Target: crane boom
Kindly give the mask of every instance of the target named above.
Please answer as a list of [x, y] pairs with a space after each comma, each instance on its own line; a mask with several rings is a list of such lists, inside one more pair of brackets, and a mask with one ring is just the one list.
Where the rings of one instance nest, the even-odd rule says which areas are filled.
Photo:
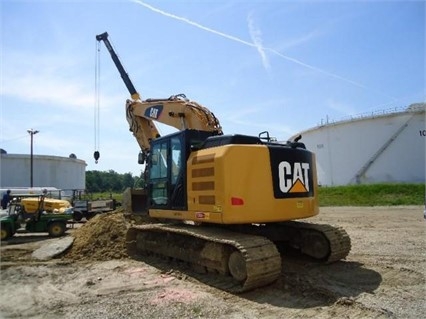
[[97, 41], [103, 41], [109, 52], [113, 61], [119, 72], [132, 98], [126, 101], [126, 116], [130, 129], [140, 146], [143, 153], [147, 154], [150, 149], [150, 142], [160, 136], [159, 132], [153, 121], [165, 124], [176, 128], [181, 131], [188, 129], [211, 132], [215, 135], [222, 135], [223, 133], [219, 121], [211, 111], [205, 107], [193, 101], [188, 100], [184, 94], [173, 95], [168, 98], [152, 99], [141, 100], [140, 94], [138, 93], [118, 57], [108, 38], [108, 33], [105, 32], [96, 36]]
[[[129, 110], [128, 105], [136, 101], [140, 101], [140, 94], [138, 93], [123, 66], [108, 38], [109, 34], [105, 32], [96, 36], [97, 42], [103, 41], [109, 52], [113, 61], [119, 72], [131, 96], [132, 100], [128, 100], [126, 104], [126, 117], [130, 127], [130, 131], [132, 131], [140, 147], [144, 159], [147, 155], [150, 148], [150, 140], [160, 137], [159, 131], [151, 119], [143, 117], [136, 119]], [[142, 163], [143, 159], [138, 161]]]
[[117, 55], [108, 38], [108, 34], [109, 33], [105, 32], [104, 33], [97, 35], [96, 38], [97, 41], [103, 41], [109, 52], [127, 88], [133, 100], [137, 100], [141, 98], [139, 94], [136, 90], [134, 86]]

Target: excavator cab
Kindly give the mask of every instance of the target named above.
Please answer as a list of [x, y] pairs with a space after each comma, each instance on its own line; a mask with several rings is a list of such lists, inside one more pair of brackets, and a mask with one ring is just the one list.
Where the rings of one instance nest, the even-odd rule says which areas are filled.
[[195, 130], [184, 130], [176, 133], [155, 139], [151, 143], [151, 149], [148, 161], [148, 183], [147, 187], [148, 193], [148, 208], [171, 210], [187, 210], [187, 195], [186, 184], [187, 160], [192, 150], [198, 149], [209, 136], [213, 136], [215, 133]]

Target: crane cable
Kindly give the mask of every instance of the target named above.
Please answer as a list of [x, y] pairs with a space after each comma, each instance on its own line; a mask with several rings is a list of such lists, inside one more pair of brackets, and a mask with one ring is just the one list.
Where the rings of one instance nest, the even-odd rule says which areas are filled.
[[96, 41], [95, 62], [95, 92], [94, 115], [94, 156], [96, 165], [100, 156], [99, 148], [100, 140], [100, 65], [100, 41]]

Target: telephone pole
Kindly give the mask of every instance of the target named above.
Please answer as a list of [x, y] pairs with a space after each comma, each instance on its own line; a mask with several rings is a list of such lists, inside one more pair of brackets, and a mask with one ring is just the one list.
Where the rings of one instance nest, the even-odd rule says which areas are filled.
[[30, 158], [30, 187], [33, 187], [33, 136], [39, 132], [38, 130], [37, 130], [30, 129], [26, 131], [30, 134], [31, 138]]

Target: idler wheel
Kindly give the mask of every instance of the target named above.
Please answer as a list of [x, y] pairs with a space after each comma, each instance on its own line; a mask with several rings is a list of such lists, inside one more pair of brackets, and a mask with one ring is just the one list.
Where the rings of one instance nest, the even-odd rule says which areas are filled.
[[330, 252], [330, 243], [324, 235], [319, 232], [315, 231], [310, 231], [305, 234], [303, 241], [302, 252], [303, 253], [319, 260], [325, 260], [329, 256]]
[[245, 280], [247, 277], [247, 275], [246, 262], [242, 254], [238, 251], [234, 251], [230, 256], [228, 262], [229, 271], [233, 278], [240, 282]]

